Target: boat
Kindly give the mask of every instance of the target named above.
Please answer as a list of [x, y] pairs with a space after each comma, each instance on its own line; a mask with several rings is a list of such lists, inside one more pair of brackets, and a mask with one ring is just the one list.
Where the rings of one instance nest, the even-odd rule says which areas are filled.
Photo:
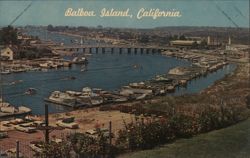
[[74, 76], [70, 76], [68, 77], [60, 79], [62, 80], [75, 80], [77, 78]]
[[18, 81], [14, 81], [10, 83], [8, 84], [10, 85], [14, 85], [20, 83], [24, 82], [22, 81], [24, 80], [16, 80]]
[[167, 83], [171, 83], [173, 80], [160, 75], [157, 75], [153, 80], [153, 82], [160, 82]]
[[1, 73], [3, 75], [11, 74], [11, 71], [9, 70], [2, 70]]
[[95, 106], [98, 105], [99, 105], [103, 103], [103, 98], [99, 96], [95, 96], [91, 97], [91, 101], [90, 99], [91, 105]]
[[86, 69], [85, 67], [81, 67], [81, 70], [79, 71], [83, 72], [87, 70]]
[[24, 116], [31, 113], [31, 109], [27, 107], [23, 106], [20, 106], [16, 108], [8, 103], [1, 102], [0, 109], [0, 118], [14, 117], [23, 116]]
[[90, 53], [85, 53], [85, 56], [92, 56], [92, 54]]
[[38, 67], [33, 67], [35, 68], [30, 68], [29, 71], [40, 71], [42, 69]]
[[26, 72], [26, 69], [20, 68], [18, 69], [12, 69], [11, 72], [16, 73]]
[[44, 68], [48, 69], [52, 68], [51, 64], [46, 62], [47, 63], [41, 63], [38, 65], [42, 68]]
[[72, 107], [78, 107], [83, 105], [77, 101], [75, 97], [70, 96], [68, 93], [64, 93], [59, 91], [55, 91], [48, 97], [50, 98], [45, 98], [44, 100], [48, 102], [49, 102], [60, 105]]
[[34, 88], [29, 88], [25, 93], [25, 94], [30, 95], [35, 95], [37, 92], [38, 91]]
[[88, 62], [88, 60], [84, 57], [76, 57], [71, 61], [75, 64], [87, 64]]

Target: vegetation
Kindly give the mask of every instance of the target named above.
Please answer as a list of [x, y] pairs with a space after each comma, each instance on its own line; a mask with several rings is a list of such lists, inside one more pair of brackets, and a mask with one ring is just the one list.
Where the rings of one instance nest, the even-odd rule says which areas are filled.
[[18, 41], [17, 36], [17, 29], [16, 29], [11, 26], [7, 26], [9, 27], [3, 27], [0, 31], [0, 44], [3, 45], [7, 45], [11, 44], [16, 45], [20, 44], [20, 41]]
[[44, 48], [30, 47], [32, 48], [23, 49], [25, 50], [20, 50], [20, 51], [19, 55], [20, 54], [19, 58], [24, 59], [24, 58], [27, 59], [32, 59], [39, 58], [47, 56], [53, 56], [52, 52], [48, 48]]
[[46, 158], [67, 158], [71, 157], [71, 147], [70, 142], [66, 141], [62, 141], [64, 142], [62, 143], [51, 142], [47, 144], [48, 143], [43, 143], [42, 145], [42, 149], [43, 149], [41, 153], [36, 155], [37, 157]]
[[[90, 137], [84, 134], [72, 134], [64, 144], [70, 143], [70, 151], [81, 157], [107, 157], [111, 155], [113, 156], [119, 153], [138, 150], [151, 149], [157, 146], [173, 141], [178, 138], [187, 138], [202, 133], [217, 129], [223, 128], [246, 119], [250, 116], [249, 103], [249, 89], [248, 76], [244, 74], [249, 71], [249, 66], [242, 65], [237, 68], [235, 72], [216, 82], [213, 86], [208, 88], [199, 94], [193, 95], [187, 95], [176, 97], [169, 96], [160, 98], [152, 103], [145, 104], [126, 107], [123, 109], [121, 106], [121, 111], [135, 113], [135, 121], [128, 123], [124, 122], [124, 128], [120, 130], [112, 146], [107, 143], [107, 138], [100, 132], [96, 138]], [[49, 155], [52, 153], [45, 153]], [[63, 145], [62, 148], [66, 148]], [[60, 148], [58, 151], [62, 151]]]
[[47, 158], [68, 158], [72, 157], [87, 158], [110, 157], [112, 157], [112, 155], [110, 152], [111, 150], [113, 154], [115, 150], [113, 146], [109, 146], [108, 141], [108, 137], [104, 135], [104, 133], [97, 129], [98, 133], [96, 136], [92, 136], [82, 133], [76, 133], [68, 135], [63, 141], [59, 143], [51, 142], [49, 144], [43, 143], [42, 145], [42, 149], [43, 149], [41, 153], [37, 155], [38, 157]]
[[204, 110], [193, 116], [182, 113], [176, 113], [171, 116], [167, 118], [162, 117], [142, 119], [136, 119], [137, 121], [125, 125], [125, 129], [119, 131], [118, 137], [116, 142], [116, 146], [124, 150], [150, 149], [159, 145], [167, 143], [177, 138], [187, 138], [197, 134], [210, 131], [214, 129], [217, 129], [225, 127], [241, 120], [241, 115], [242, 109], [235, 108], [222, 106], [218, 109], [214, 109], [213, 107], [208, 106]]
[[67, 137], [62, 143], [56, 143], [44, 144], [42, 153], [39, 157], [84, 157], [88, 158], [97, 157], [113, 157], [118, 154], [123, 152], [139, 150], [151, 149], [157, 146], [173, 141], [177, 138], [188, 138], [201, 133], [225, 127], [240, 121], [242, 114], [242, 109], [231, 107], [222, 106], [219, 108], [215, 108], [211, 106], [208, 106], [195, 115], [190, 115], [182, 113], [175, 113], [167, 118], [163, 117], [143, 117], [145, 116], [136, 117], [134, 122], [128, 123], [124, 122], [124, 128], [119, 131], [116, 139], [114, 143], [115, 146], [108, 144], [108, 137], [105, 137], [103, 133], [100, 130], [97, 137], [93, 137], [85, 134], [79, 133], [72, 134]]

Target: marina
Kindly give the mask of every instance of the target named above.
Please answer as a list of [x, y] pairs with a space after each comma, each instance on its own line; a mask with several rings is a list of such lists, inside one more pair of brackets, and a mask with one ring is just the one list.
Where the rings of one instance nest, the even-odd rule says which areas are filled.
[[[91, 157], [95, 158], [138, 157], [170, 157], [174, 158], [191, 157], [248, 157], [249, 135], [247, 135], [250, 114], [249, 59], [249, 26], [247, 22], [249, 7], [248, 2], [218, 2], [177, 2], [151, 1], [117, 2], [101, 2], [89, 1], [68, 3], [63, 1], [47, 2], [35, 1], [25, 2], [2, 0], [0, 8], [3, 13], [1, 20], [0, 33], [0, 157], [32, 158], [36, 157], [45, 158], [74, 158]], [[212, 14], [204, 14], [205, 9], [210, 9]], [[84, 8], [75, 8], [83, 5]], [[185, 11], [190, 12], [184, 16]]]
[[[86, 52], [78, 47], [85, 47], [80, 45], [72, 49], [71, 41], [75, 38], [65, 35], [48, 33], [48, 37], [59, 43], [61, 39], [65, 39], [64, 42], [68, 46], [55, 48], [58, 49], [67, 49], [76, 55], [47, 58], [42, 58], [33, 60], [17, 61], [11, 63], [5, 64], [1, 72], [4, 80], [3, 87], [4, 91], [3, 96], [14, 105], [20, 102], [30, 107], [33, 114], [43, 114], [42, 109], [45, 103], [44, 100], [56, 104], [49, 107], [51, 112], [58, 112], [67, 111], [69, 107], [89, 107], [109, 103], [113, 103], [123, 101], [130, 101], [144, 99], [159, 95], [175, 95], [193, 92], [193, 88], [198, 86], [188, 87], [188, 83], [193, 83], [197, 80], [207, 80], [211, 85], [217, 78], [212, 81], [208, 74], [223, 77], [224, 74], [217, 74], [212, 72], [221, 71], [226, 74], [231, 72], [235, 66], [228, 65], [223, 57], [203, 57], [183, 50], [170, 48], [164, 51], [163, 48], [144, 47], [147, 49], [136, 49], [137, 46], [131, 46], [132, 49], [122, 48], [126, 50], [121, 50], [122, 46], [113, 49], [111, 45], [107, 45], [106, 49], [101, 48], [103, 53], [98, 53], [98, 50], [91, 53], [91, 47], [95, 47], [93, 41], [90, 41], [89, 51]], [[80, 89], [85, 87], [96, 88], [105, 91], [102, 95], [92, 96], [81, 96], [76, 99], [71, 98], [70, 102], [66, 103], [59, 98], [50, 99], [51, 94], [56, 91], [70, 97], [65, 91], [81, 92]], [[36, 89], [36, 93], [31, 96], [26, 91], [31, 87]], [[176, 74], [171, 72], [182, 70], [190, 71], [185, 74]], [[227, 69], [219, 70], [226, 65]], [[153, 53], [160, 51], [162, 53]]]
[[1, 98], [0, 101], [0, 120], [4, 118], [9, 118], [21, 116], [24, 116], [31, 113], [32, 110], [29, 108], [24, 106], [20, 106], [16, 107], [7, 102], [4, 102]]
[[[41, 72], [37, 71], [19, 73], [8, 75], [3, 75], [4, 81], [8, 83], [15, 82], [15, 88], [8, 84], [3, 87], [4, 91], [3, 96], [14, 105], [20, 102], [30, 107], [33, 114], [42, 114], [43, 110], [42, 109], [45, 103], [43, 98], [48, 98], [53, 91], [69, 91], [67, 90], [78, 91], [82, 88], [87, 86], [93, 88], [100, 88], [106, 91], [117, 91], [122, 87], [134, 83], [145, 82], [150, 80], [159, 75], [167, 74], [167, 73], [172, 67], [182, 66], [186, 67], [191, 65], [192, 61], [186, 61], [182, 59], [176, 59], [175, 57], [171, 57], [154, 54], [136, 55], [121, 55], [118, 53], [113, 54], [94, 54], [89, 57], [89, 62], [84, 71], [82, 71], [82, 67], [77, 65], [73, 65], [70, 67], [63, 67], [59, 69], [45, 69]], [[181, 87], [178, 91], [173, 88], [177, 86], [177, 82], [169, 85], [162, 90], [162, 94], [166, 94], [166, 91], [177, 93], [184, 90], [186, 94], [192, 89], [187, 86], [186, 90]], [[58, 112], [67, 110], [67, 107], [59, 106], [50, 106], [50, 112]], [[29, 87], [35, 88], [38, 92], [34, 95], [23, 95]], [[119, 95], [109, 94], [109, 96], [115, 96], [116, 100], [128, 100]], [[229, 72], [224, 69], [220, 70], [226, 73], [231, 73], [233, 67], [229, 65]], [[146, 97], [145, 95], [138, 96], [133, 96], [138, 99]], [[96, 100], [94, 104], [104, 103], [104, 102]], [[155, 87], [160, 84], [150, 83]], [[149, 63], [154, 63], [152, 67], [147, 64]], [[188, 81], [192, 78], [184, 78]], [[208, 80], [210, 81], [210, 77], [204, 80]], [[83, 103], [87, 106], [91, 104]], [[156, 80], [160, 81], [161, 77]], [[23, 82], [16, 82], [19, 80]], [[224, 76], [220, 74], [222, 78]], [[14, 77], [16, 81], [13, 81]], [[129, 90], [123, 91], [123, 93]], [[216, 73], [212, 75], [216, 75]], [[141, 66], [134, 66], [139, 65]], [[114, 84], [107, 84], [112, 83]]]
[[[217, 58], [205, 58], [201, 56], [195, 55], [197, 56], [188, 55], [184, 53], [177, 53], [174, 57], [185, 59], [192, 62], [192, 65], [187, 67], [177, 67], [170, 69], [168, 73], [157, 75], [153, 78], [149, 80], [131, 83], [127, 86], [123, 86], [115, 91], [109, 91], [103, 90], [99, 88], [95, 88], [95, 91], [88, 87], [83, 88], [82, 91], [72, 91], [72, 90], [64, 92], [56, 91], [52, 92], [49, 98], [45, 98], [45, 101], [60, 105], [67, 106], [75, 108], [80, 107], [92, 107], [98, 105], [112, 103], [117, 103], [137, 100], [148, 99], [155, 97], [153, 96], [166, 95], [175, 92], [175, 87], [186, 87], [188, 82], [201, 77], [218, 70], [222, 68], [229, 63], [221, 59]], [[167, 52], [165, 55], [169, 55]]]

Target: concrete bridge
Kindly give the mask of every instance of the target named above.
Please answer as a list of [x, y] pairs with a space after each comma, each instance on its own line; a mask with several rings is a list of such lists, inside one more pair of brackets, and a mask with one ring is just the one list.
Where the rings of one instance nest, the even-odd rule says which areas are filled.
[[133, 46], [125, 45], [72, 45], [68, 46], [49, 46], [52, 50], [56, 52], [59, 51], [70, 51], [70, 52], [74, 51], [86, 53], [100, 53], [98, 52], [104, 53], [108, 52], [113, 53], [116, 51], [116, 52], [123, 53], [128, 53], [128, 54], [132, 53], [136, 54], [139, 53], [144, 54], [142, 53], [147, 53], [147, 54], [151, 53], [155, 54], [156, 53], [161, 53], [162, 51], [171, 50], [176, 50], [179, 48], [167, 47], [152, 46], [136, 45], [131, 45]]

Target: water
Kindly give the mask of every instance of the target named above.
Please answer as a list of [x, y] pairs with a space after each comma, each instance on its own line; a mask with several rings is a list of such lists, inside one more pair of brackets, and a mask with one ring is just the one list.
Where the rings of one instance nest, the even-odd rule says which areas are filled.
[[[111, 54], [93, 54], [89, 59], [89, 63], [87, 67], [87, 71], [81, 72], [81, 66], [75, 65], [72, 68], [68, 69], [48, 70], [47, 72], [29, 72], [12, 74], [3, 76], [3, 80], [5, 84], [18, 80], [23, 80], [23, 82], [15, 85], [6, 85], [3, 87], [4, 95], [3, 94], [4, 99], [14, 105], [25, 105], [31, 108], [34, 114], [43, 114], [44, 98], [49, 96], [52, 91], [58, 90], [62, 91], [67, 90], [74, 90], [81, 91], [82, 88], [88, 86], [101, 88], [107, 90], [116, 90], [125, 85], [131, 82], [135, 82], [147, 80], [152, 78], [156, 75], [165, 73], [174, 66], [187, 66], [191, 64], [190, 62], [170, 58], [159, 55], [132, 55], [124, 54], [120, 55], [119, 53]], [[29, 87], [36, 88], [38, 93], [32, 96], [22, 95]], [[50, 106], [50, 112], [59, 112], [65, 110], [65, 108], [60, 106]], [[75, 76], [76, 80], [66, 80], [64, 79], [70, 76]], [[133, 68], [133, 64], [138, 64], [143, 68], [137, 69]]]
[[197, 93], [213, 84], [214, 82], [214, 81], [218, 80], [222, 78], [227, 74], [231, 73], [236, 67], [236, 65], [235, 64], [232, 64], [228, 65], [223, 67], [223, 68], [216, 71], [212, 73], [207, 74], [207, 76], [196, 79], [193, 80], [188, 82], [187, 87], [188, 88], [181, 88], [177, 89], [177, 91], [173, 94], [176, 95], [180, 95], [188, 93], [190, 94], [195, 93]]
[[[170, 69], [177, 66], [189, 66], [191, 63], [187, 61], [179, 60], [174, 58], [166, 57], [159, 55], [133, 55], [123, 54], [121, 55], [117, 53], [111, 54], [105, 53], [107, 54], [93, 54], [89, 59], [89, 63], [87, 67], [87, 71], [81, 72], [81, 66], [75, 65], [71, 68], [64, 69], [50, 70], [43, 72], [31, 72], [19, 73], [8, 75], [4, 75], [3, 79], [5, 86], [3, 86], [3, 95], [4, 99], [14, 105], [24, 105], [32, 108], [33, 114], [43, 114], [43, 107], [44, 103], [43, 99], [49, 96], [51, 92], [58, 90], [62, 91], [67, 90], [72, 90], [81, 91], [82, 88], [87, 86], [92, 87], [101, 88], [107, 90], [116, 90], [123, 86], [132, 82], [136, 82], [148, 80], [152, 78], [156, 75], [166, 73]], [[203, 77], [199, 79], [194, 80], [188, 84], [187, 88], [181, 88], [174, 94], [179, 95], [186, 93], [193, 93], [198, 92], [212, 84], [215, 81], [221, 78], [226, 74], [230, 73], [235, 67], [234, 65], [229, 65], [222, 69], [218, 70], [218, 71], [208, 75], [207, 77]], [[38, 94], [30, 96], [22, 94], [30, 87], [37, 89]], [[50, 106], [50, 112], [58, 112], [66, 110], [67, 108], [60, 106], [54, 106]], [[9, 83], [18, 80], [23, 80], [23, 82], [12, 85], [6, 85]], [[137, 69], [133, 68], [133, 64], [138, 64], [143, 68]], [[67, 80], [67, 78], [71, 76], [77, 77], [75, 80]]]
[[[37, 36], [42, 40], [51, 40], [60, 44], [63, 43], [65, 45], [80, 44], [81, 38], [79, 37], [68, 36], [66, 35], [50, 32], [49, 32], [46, 30], [41, 28], [41, 29], [34, 28], [32, 29], [24, 30], [24, 32], [28, 34], [33, 36]], [[84, 36], [82, 39], [85, 45], [95, 45], [97, 41], [89, 39], [84, 39]], [[104, 42], [102, 41], [98, 41], [98, 43]]]
[[[120, 54], [115, 48], [114, 54], [108, 53], [103, 54], [101, 53], [93, 53], [93, 55], [89, 57], [89, 63], [87, 67], [87, 71], [81, 72], [81, 67], [78, 65], [74, 65], [71, 69], [67, 68], [54, 70], [50, 70], [42, 72], [29, 72], [6, 75], [3, 76], [4, 85], [3, 88], [3, 99], [15, 106], [24, 105], [31, 108], [33, 114], [44, 114], [44, 98], [47, 98], [53, 91], [58, 90], [62, 91], [71, 90], [81, 91], [82, 88], [88, 86], [94, 88], [101, 88], [107, 90], [117, 90], [122, 86], [126, 85], [132, 82], [136, 82], [148, 80], [159, 74], [167, 73], [172, 68], [178, 66], [190, 66], [191, 62], [159, 55], [155, 54], [139, 54], [135, 55], [132, 51], [131, 55], [127, 53]], [[212, 84], [215, 81], [221, 78], [226, 74], [232, 72], [235, 67], [234, 65], [227, 65], [225, 68], [201, 78], [193, 81], [188, 84], [187, 88], [181, 88], [176, 91], [174, 95], [180, 95], [186, 93], [195, 93], [200, 91]], [[62, 40], [69, 45], [73, 37], [49, 33], [44, 36], [44, 30], [30, 30], [30, 34], [38, 36], [42, 39], [46, 37], [60, 43]], [[70, 109], [62, 106], [51, 105], [48, 110], [53, 113], [56, 112], [60, 112]], [[30, 87], [37, 89], [37, 94], [31, 96], [23, 94]], [[12, 85], [7, 85], [10, 83], [21, 79], [23, 82]], [[137, 69], [132, 68], [134, 64], [139, 64], [141, 68]], [[75, 80], [64, 80], [71, 76], [77, 77]], [[95, 44], [95, 41], [84, 41], [90, 43]]]

